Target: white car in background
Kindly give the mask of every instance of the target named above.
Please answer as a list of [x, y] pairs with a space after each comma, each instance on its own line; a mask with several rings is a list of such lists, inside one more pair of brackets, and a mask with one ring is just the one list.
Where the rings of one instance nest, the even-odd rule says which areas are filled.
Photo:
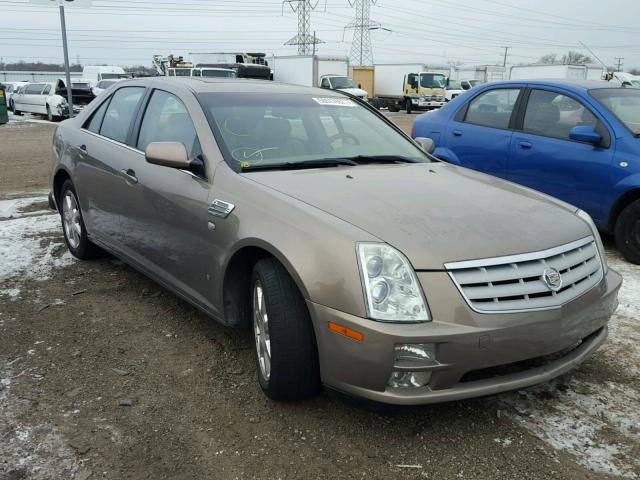
[[[19, 115], [23, 113], [29, 113], [45, 115], [49, 121], [56, 121], [69, 117], [69, 108], [67, 100], [67, 90], [63, 79], [59, 79], [54, 82], [49, 82], [29, 83], [20, 88], [18, 92], [13, 95], [12, 110], [14, 114]], [[76, 82], [72, 82], [72, 94], [74, 103], [73, 108], [74, 113], [79, 113], [82, 108], [91, 102], [95, 96], [91, 91], [90, 84], [85, 81], [80, 80]]]
[[106, 80], [102, 80], [100, 81], [91, 89], [94, 95], [97, 96], [99, 95], [114, 84], [122, 80], [123, 79], [110, 79]]
[[466, 91], [462, 86], [459, 81], [450, 80], [445, 88], [445, 100], [448, 102]]
[[22, 81], [15, 82], [1, 82], [5, 87], [5, 92], [7, 108], [10, 110], [13, 110], [12, 103], [13, 105], [13, 95], [18, 92], [19, 88], [29, 83]]

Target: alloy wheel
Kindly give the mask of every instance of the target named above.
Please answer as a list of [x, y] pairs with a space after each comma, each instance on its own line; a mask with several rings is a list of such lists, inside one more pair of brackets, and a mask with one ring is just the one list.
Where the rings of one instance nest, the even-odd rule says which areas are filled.
[[256, 280], [253, 289], [253, 325], [257, 356], [260, 370], [264, 380], [269, 380], [271, 371], [271, 345], [269, 332], [268, 315], [264, 296], [264, 292], [260, 280]]
[[69, 245], [74, 249], [77, 249], [80, 244], [82, 230], [80, 214], [79, 208], [75, 196], [69, 189], [65, 194], [63, 199], [62, 206], [63, 225]]

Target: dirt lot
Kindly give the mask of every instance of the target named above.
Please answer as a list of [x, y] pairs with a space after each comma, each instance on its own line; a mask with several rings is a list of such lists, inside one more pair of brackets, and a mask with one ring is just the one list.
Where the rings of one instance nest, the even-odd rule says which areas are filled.
[[[249, 333], [223, 328], [118, 260], [107, 256], [95, 262], [76, 262], [64, 247], [57, 214], [46, 210], [45, 199], [52, 125], [13, 122], [0, 129], [0, 479], [245, 479], [310, 478], [557, 479], [638, 478], [640, 474], [640, 367], [640, 269], [621, 260], [616, 250], [610, 249], [610, 264], [625, 276], [618, 314], [613, 318], [609, 342], [580, 368], [550, 384], [490, 398], [412, 409], [376, 409], [326, 393], [306, 402], [285, 405], [267, 400], [256, 381]], [[391, 118], [407, 129], [415, 117], [395, 113]]]

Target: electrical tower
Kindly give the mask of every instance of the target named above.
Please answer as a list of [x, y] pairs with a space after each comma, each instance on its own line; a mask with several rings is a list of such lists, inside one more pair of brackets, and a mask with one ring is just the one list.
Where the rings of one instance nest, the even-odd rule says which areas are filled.
[[349, 4], [354, 7], [356, 15], [354, 20], [347, 25], [345, 29], [352, 29], [354, 32], [350, 55], [350, 63], [354, 66], [373, 66], [373, 55], [370, 30], [381, 28], [381, 23], [370, 20], [370, 7], [378, 1], [376, 0], [349, 0]]
[[621, 70], [622, 72], [622, 68], [624, 57], [615, 57], [616, 63], [617, 61], [617, 66], [616, 71], [620, 72]]
[[286, 42], [284, 45], [298, 45], [298, 55], [309, 55], [315, 53], [315, 46], [319, 43], [325, 43], [315, 37], [315, 33], [311, 34], [311, 24], [310, 19], [311, 15], [311, 11], [317, 7], [319, 0], [315, 0], [315, 4], [312, 0], [283, 0], [283, 5], [288, 4], [293, 12], [297, 13], [298, 17], [298, 34]]

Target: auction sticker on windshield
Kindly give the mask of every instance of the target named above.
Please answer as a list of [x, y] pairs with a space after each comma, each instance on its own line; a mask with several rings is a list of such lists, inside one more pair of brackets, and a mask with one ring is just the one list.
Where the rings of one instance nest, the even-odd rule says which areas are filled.
[[315, 97], [312, 99], [318, 103], [318, 104], [326, 106], [340, 106], [355, 107], [356, 103], [351, 100], [346, 98], [326, 97]]

